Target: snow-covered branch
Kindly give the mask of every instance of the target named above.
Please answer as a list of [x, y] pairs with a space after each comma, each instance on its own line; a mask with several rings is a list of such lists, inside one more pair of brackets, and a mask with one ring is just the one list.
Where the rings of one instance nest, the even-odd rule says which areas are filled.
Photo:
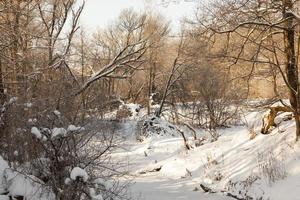
[[[106, 77], [112, 77], [125, 78], [128, 76], [124, 73], [120, 75], [115, 74], [116, 71], [123, 68], [130, 68], [134, 70], [139, 69], [137, 68], [141, 66], [139, 63], [143, 62], [141, 59], [142, 57], [146, 52], [150, 44], [149, 43], [147, 38], [145, 39], [141, 39], [136, 42], [129, 44], [124, 47], [119, 52], [108, 64], [103, 67], [89, 78], [75, 94], [76, 95], [80, 94], [81, 93], [87, 89], [91, 84], [100, 79]], [[137, 67], [133, 65], [138, 64]]]

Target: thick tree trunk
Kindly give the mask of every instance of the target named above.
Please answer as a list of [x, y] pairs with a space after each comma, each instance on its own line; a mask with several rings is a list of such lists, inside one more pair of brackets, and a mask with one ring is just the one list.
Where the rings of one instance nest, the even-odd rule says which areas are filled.
[[2, 61], [0, 57], [0, 105], [2, 105], [4, 103], [5, 99], [4, 84], [2, 69]]
[[[4, 84], [2, 68], [2, 61], [0, 57], [0, 107], [1, 109], [3, 105], [4, 106], [5, 99]], [[7, 123], [5, 109], [2, 109], [2, 111], [0, 111], [0, 116], [1, 114], [2, 118], [0, 121], [0, 140], [2, 140], [4, 136], [4, 135], [7, 131], [7, 126], [6, 121]], [[0, 150], [1, 152], [1, 148]]]
[[296, 141], [298, 141], [300, 137], [300, 123], [299, 116], [295, 116], [296, 128]]
[[284, 34], [285, 43], [286, 65], [286, 72], [287, 78], [289, 85], [289, 97], [290, 103], [293, 109], [293, 111], [296, 127], [296, 141], [299, 139], [300, 135], [300, 131], [299, 110], [300, 112], [299, 105], [299, 98], [298, 75], [298, 69], [296, 61], [295, 48], [295, 37], [294, 18], [293, 14], [289, 12], [286, 11], [289, 10], [293, 10], [293, 4], [294, 4], [292, 0], [285, 0], [287, 1], [283, 1], [283, 18], [286, 19], [286, 28]]

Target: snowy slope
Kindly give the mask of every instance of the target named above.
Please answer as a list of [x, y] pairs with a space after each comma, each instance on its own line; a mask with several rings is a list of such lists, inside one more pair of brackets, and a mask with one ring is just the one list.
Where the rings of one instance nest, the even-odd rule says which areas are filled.
[[[294, 130], [293, 121], [282, 121], [284, 114], [275, 119], [280, 123], [278, 127], [273, 129], [269, 135], [263, 135], [259, 133], [263, 113], [255, 112], [251, 112], [246, 115], [245, 119], [248, 123], [248, 127], [253, 127], [255, 132], [258, 134], [253, 140], [249, 140], [249, 128], [246, 126], [238, 126], [219, 130], [220, 138], [215, 142], [207, 142], [201, 146], [188, 151], [184, 148], [183, 141], [180, 136], [172, 137], [154, 137], [142, 143], [139, 143], [131, 139], [124, 142], [123, 150], [115, 153], [114, 158], [127, 159], [129, 164], [128, 169], [135, 178], [136, 184], [131, 188], [134, 194], [139, 195], [148, 200], [161, 199], [229, 199], [220, 191], [233, 193], [241, 198], [248, 196], [255, 198], [259, 198], [275, 200], [295, 200], [300, 199], [300, 145], [294, 143]], [[220, 193], [212, 196], [203, 193], [199, 185], [201, 183]], [[162, 167], [159, 171], [153, 170]], [[200, 130], [199, 135], [204, 134]], [[192, 140], [191, 136], [188, 140]]]
[[[135, 134], [137, 122], [131, 119], [120, 122], [118, 132], [121, 136], [122, 142], [120, 148], [113, 153], [113, 158], [118, 162], [128, 163], [124, 170], [129, 171], [130, 177], [135, 183], [129, 188], [134, 198], [148, 200], [178, 200], [183, 199], [196, 200], [231, 200], [226, 194], [229, 193], [242, 199], [248, 197], [255, 199], [286, 200], [300, 200], [300, 143], [295, 143], [294, 129], [294, 121], [284, 121], [286, 114], [282, 114], [275, 120], [280, 125], [273, 129], [269, 135], [260, 134], [261, 123], [264, 112], [251, 111], [246, 114], [243, 120], [246, 124], [218, 130], [220, 136], [218, 140], [214, 142], [206, 140], [202, 146], [195, 147], [192, 136], [187, 129], [183, 129], [188, 137], [189, 143], [194, 147], [190, 150], [186, 149], [181, 136], [177, 133], [173, 136], [166, 134], [158, 136], [153, 135], [142, 142], [137, 142]], [[23, 195], [31, 199], [43, 199], [48, 200], [54, 198], [53, 194], [42, 192], [40, 185], [11, 170], [0, 155], [0, 194], [7, 191], [14, 195]], [[216, 192], [215, 194], [204, 193], [199, 184], [202, 184]], [[82, 170], [78, 169], [74, 173], [74, 179], [79, 176], [88, 178]], [[208, 133], [198, 128], [196, 135], [208, 138]], [[254, 139], [250, 139], [250, 128], [258, 134]], [[0, 195], [0, 199], [7, 199], [7, 196]], [[138, 119], [140, 115], [134, 115]]]
[[8, 164], [0, 155], [0, 194], [9, 194], [7, 195], [0, 195], [0, 200], [4, 200], [9, 199], [9, 196], [22, 196], [26, 198], [26, 199], [37, 200], [51, 200], [55, 199], [54, 194], [48, 189], [44, 187], [42, 181], [31, 175], [26, 175], [23, 173], [9, 168]]

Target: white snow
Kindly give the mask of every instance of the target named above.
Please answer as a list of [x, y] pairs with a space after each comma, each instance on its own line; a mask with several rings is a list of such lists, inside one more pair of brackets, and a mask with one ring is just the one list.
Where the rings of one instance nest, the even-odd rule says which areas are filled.
[[67, 131], [73, 132], [81, 130], [83, 130], [83, 127], [73, 125], [69, 125], [67, 129]]
[[142, 116], [141, 109], [142, 106], [140, 104], [128, 103], [127, 104], [122, 101], [120, 102], [122, 103], [119, 107], [119, 109], [123, 109], [124, 108], [128, 109], [131, 114], [132, 115], [127, 118], [127, 119], [132, 120], [138, 119]]
[[53, 112], [56, 116], [60, 116], [61, 114], [58, 110], [54, 110]]
[[0, 155], [0, 194], [4, 192], [5, 192], [5, 188], [4, 175], [5, 170], [9, 168], [8, 164]]
[[[17, 195], [23, 196], [27, 199], [36, 200], [53, 200], [55, 199], [53, 193], [50, 191], [44, 188], [43, 187], [42, 181], [31, 175], [27, 175], [18, 172], [9, 168], [8, 164], [0, 155], [0, 194], [6, 192], [14, 196], [19, 196]], [[5, 200], [9, 197], [5, 195], [0, 195], [0, 200]]]
[[131, 104], [125, 104], [128, 109], [129, 109], [132, 114], [133, 115], [129, 118], [131, 119], [135, 119], [139, 116], [139, 112], [141, 107], [141, 105], [137, 104], [129, 103]]
[[90, 188], [90, 192], [89, 190], [90, 194], [91, 198], [92, 196], [92, 200], [103, 200], [103, 196], [100, 194], [96, 194], [95, 190], [92, 188]]
[[37, 122], [37, 119], [35, 118], [33, 119], [29, 118], [28, 121], [28, 123], [32, 123], [33, 124]]
[[67, 186], [68, 185], [71, 183], [71, 179], [70, 178], [66, 178], [64, 182]]
[[102, 178], [98, 178], [94, 180], [94, 183], [99, 184], [105, 186], [106, 186], [106, 182], [108, 182]]
[[70, 177], [72, 180], [76, 180], [79, 176], [79, 178], [83, 178], [81, 179], [85, 182], [87, 181], [89, 177], [86, 171], [83, 169], [79, 167], [74, 167], [71, 172], [70, 175]]
[[10, 104], [15, 103], [18, 99], [18, 97], [11, 97], [9, 100], [8, 104]]
[[13, 170], [9, 169], [7, 169], [4, 176], [5, 176], [8, 187], [8, 190], [11, 195], [16, 196], [23, 196], [27, 199], [36, 200], [50, 200], [54, 199], [54, 195], [48, 189], [48, 191], [44, 188], [43, 184], [40, 180], [33, 176], [29, 175], [25, 175]]
[[[201, 199], [205, 200], [232, 199], [221, 193], [221, 191], [228, 191], [240, 197], [243, 195], [249, 195], [255, 198], [263, 197], [264, 199], [277, 200], [287, 199], [290, 200], [298, 200], [300, 195], [300, 187], [299, 183], [300, 175], [300, 145], [295, 144], [294, 121], [283, 121], [284, 114], [280, 114], [275, 121], [279, 123], [279, 126], [272, 129], [271, 133], [267, 135], [260, 134], [262, 117], [266, 111], [252, 111], [244, 115], [247, 122], [247, 126], [240, 125], [218, 130], [220, 137], [216, 142], [212, 142], [206, 141], [203, 146], [195, 147], [188, 152], [184, 147], [183, 140], [180, 135], [160, 137], [154, 137], [141, 143], [132, 140], [132, 132], [128, 131], [128, 138], [123, 144], [123, 150], [114, 153], [114, 159], [128, 160], [129, 164], [128, 169], [135, 178], [135, 184], [131, 188], [133, 194], [139, 195], [146, 200], [154, 200], [158, 199], [171, 200], [188, 199], [192, 200]], [[286, 170], [288, 177], [277, 178], [275, 182], [270, 185], [267, 179], [262, 173], [259, 162], [259, 153], [265, 158], [274, 156], [275, 164], [280, 161], [281, 165], [275, 165], [267, 162], [265, 166], [270, 166], [277, 172], [280, 170]], [[200, 182], [220, 192], [216, 195], [204, 194], [199, 186]], [[249, 133], [249, 127], [253, 127], [257, 135], [253, 140], [250, 140]], [[198, 136], [206, 136], [204, 131], [198, 130]], [[161, 170], [156, 172], [148, 172], [154, 169], [161, 167]], [[253, 184], [244, 184], [253, 180]], [[187, 134], [191, 142], [192, 139], [191, 135]], [[196, 187], [198, 191], [193, 191]], [[256, 175], [260, 178], [255, 179]], [[264, 159], [266, 163], [268, 159]], [[242, 191], [240, 195], [238, 191]]]
[[[125, 121], [122, 128], [122, 142], [120, 148], [114, 151], [112, 155], [112, 162], [130, 163], [123, 169], [133, 176], [135, 184], [130, 187], [130, 191], [135, 197], [139, 197], [145, 200], [178, 200], [182, 199], [197, 200], [232, 200], [221, 191], [230, 192], [243, 199], [246, 194], [254, 198], [258, 198], [274, 200], [299, 200], [300, 192], [300, 144], [295, 142], [295, 129], [294, 122], [285, 120], [286, 114], [280, 114], [276, 119], [278, 126], [267, 135], [260, 134], [262, 119], [267, 110], [260, 111], [256, 110], [250, 112], [246, 111], [241, 123], [230, 128], [218, 129], [219, 139], [214, 142], [204, 141], [204, 145], [186, 151], [181, 135], [175, 133], [175, 129], [170, 127], [171, 123], [165, 120], [159, 119], [152, 120], [154, 127], [164, 128], [171, 133], [160, 136], [153, 135], [142, 143], [135, 141], [134, 127], [136, 120], [141, 118], [140, 114], [136, 115], [134, 120]], [[0, 193], [8, 189], [11, 194], [25, 195], [29, 199], [52, 199], [53, 195], [45, 197], [41, 191], [41, 181], [32, 176], [25, 176], [10, 169], [7, 162], [0, 157]], [[74, 167], [70, 173], [70, 178], [65, 178], [65, 185], [79, 178], [86, 182], [90, 177], [84, 168]], [[53, 128], [51, 138], [65, 136], [70, 132], [82, 129], [74, 125], [70, 125], [67, 129], [63, 128]], [[205, 194], [199, 186], [201, 182], [215, 190], [217, 194]], [[103, 196], [91, 188], [90, 195], [94, 200], [102, 200]], [[42, 128], [32, 127], [31, 132], [37, 138], [42, 138], [41, 132]], [[179, 127], [184, 130], [190, 144], [194, 144], [192, 134], [183, 127]], [[196, 129], [198, 137], [209, 138], [204, 130]], [[92, 183], [107, 185], [110, 181], [99, 178]], [[253, 128], [257, 135], [252, 141], [249, 136], [249, 128]], [[276, 176], [273, 182], [269, 180], [269, 175]], [[6, 196], [0, 195], [0, 200], [7, 200]], [[36, 196], [41, 194], [42, 198]], [[134, 104], [131, 109], [135, 109]], [[142, 109], [139, 113], [144, 112]], [[161, 168], [157, 171], [153, 170]]]
[[32, 127], [31, 130], [31, 132], [36, 138], [41, 139], [42, 137], [42, 135], [40, 131], [37, 127]]
[[52, 133], [51, 138], [53, 139], [57, 137], [61, 137], [62, 135], [62, 137], [67, 135], [67, 132], [65, 128], [58, 128], [56, 127], [52, 129]]
[[10, 200], [10, 198], [8, 196], [4, 195], [0, 195], [0, 200]]
[[33, 104], [30, 102], [28, 102], [24, 104], [25, 107], [30, 108], [31, 108]]
[[99, 195], [92, 196], [92, 200], [103, 200], [103, 196], [101, 194], [97, 194]]

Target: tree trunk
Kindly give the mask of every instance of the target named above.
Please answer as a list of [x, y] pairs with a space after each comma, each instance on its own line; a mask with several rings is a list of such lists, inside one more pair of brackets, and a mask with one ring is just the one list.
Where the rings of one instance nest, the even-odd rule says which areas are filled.
[[299, 116], [295, 116], [296, 131], [296, 141], [298, 141], [300, 137], [300, 123]]
[[159, 109], [155, 112], [156, 117], [160, 117], [161, 114], [167, 97], [169, 92], [169, 90], [174, 82], [174, 80], [172, 84], [172, 80], [174, 76], [175, 72], [178, 59], [179, 55], [174, 59], [174, 60], [171, 72], [168, 78], [167, 84], [166, 84], [162, 99], [160, 103]]
[[155, 115], [156, 117], [160, 117], [161, 114], [166, 100], [170, 84], [171, 80], [172, 77], [170, 75], [170, 79], [169, 77], [168, 82], [165, 88], [163, 96], [161, 100], [159, 108], [156, 112]]
[[287, 1], [283, 1], [283, 18], [286, 19], [286, 28], [284, 32], [286, 61], [286, 70], [287, 80], [289, 84], [289, 97], [290, 103], [293, 109], [293, 111], [296, 127], [296, 141], [297, 141], [300, 135], [300, 131], [299, 110], [299, 97], [298, 76], [298, 68], [296, 63], [295, 46], [295, 30], [293, 22], [294, 22], [294, 17], [292, 13], [286, 11], [289, 10], [293, 10], [293, 4], [292, 0], [285, 0]]
[[148, 103], [147, 110], [147, 114], [150, 115], [151, 111], [151, 104], [152, 88], [152, 75], [151, 77], [152, 73], [152, 65], [150, 64], [149, 74], [149, 78], [148, 93]]
[[154, 60], [153, 62], [151, 57], [151, 60], [149, 72], [149, 77], [148, 94], [148, 99], [147, 114], [150, 115], [151, 111], [151, 104], [153, 100], [152, 97], [153, 99], [153, 93], [154, 93], [156, 88], [155, 85], [156, 68], [156, 64]]
[[[4, 89], [4, 84], [2, 68], [2, 61], [0, 57], [0, 109], [3, 105], [4, 107], [5, 97], [6, 97]], [[0, 115], [2, 115], [2, 119], [0, 121], [0, 140], [2, 140], [4, 136], [7, 131], [7, 126], [6, 121], [7, 123], [6, 117], [7, 119], [6, 113], [4, 109], [3, 108], [1, 112], [0, 110]], [[0, 148], [0, 152], [2, 149], [3, 148]]]
[[4, 103], [5, 99], [4, 84], [2, 69], [2, 61], [0, 57], [0, 105], [2, 105]]

